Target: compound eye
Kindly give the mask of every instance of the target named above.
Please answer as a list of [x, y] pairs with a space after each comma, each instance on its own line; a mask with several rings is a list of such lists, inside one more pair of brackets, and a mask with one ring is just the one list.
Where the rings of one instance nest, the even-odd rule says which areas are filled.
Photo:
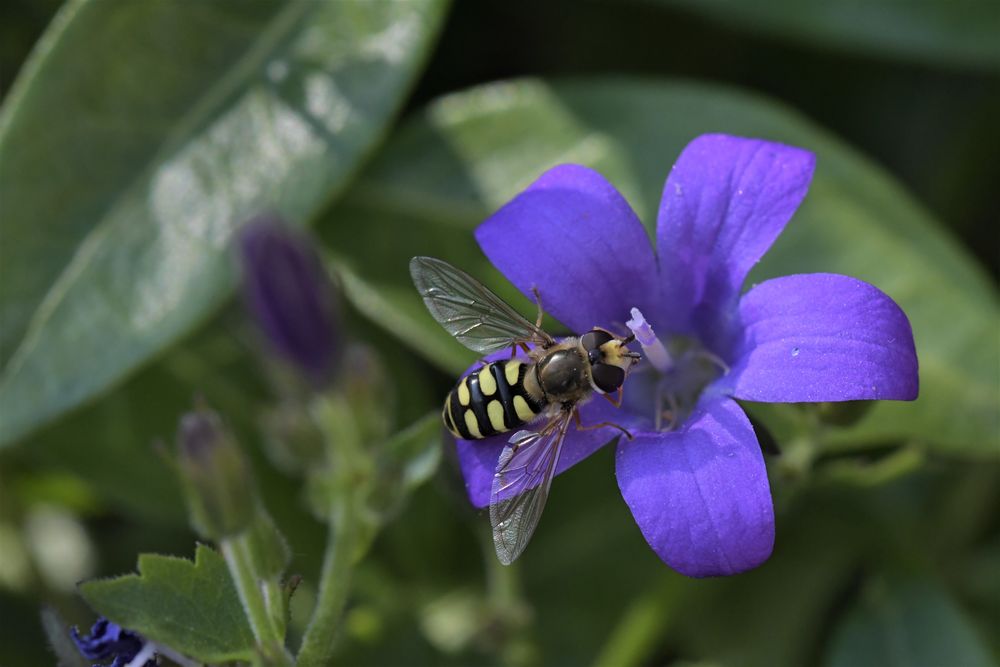
[[592, 365], [597, 363], [601, 361], [602, 355], [600, 349], [591, 349], [588, 353], [588, 357], [589, 361]]
[[613, 336], [604, 331], [594, 329], [581, 337], [581, 343], [587, 351], [596, 350], [602, 345], [612, 340]]
[[592, 366], [592, 376], [595, 384], [602, 392], [609, 393], [616, 391], [623, 384], [625, 377], [625, 372], [622, 368], [609, 364], [599, 363]]

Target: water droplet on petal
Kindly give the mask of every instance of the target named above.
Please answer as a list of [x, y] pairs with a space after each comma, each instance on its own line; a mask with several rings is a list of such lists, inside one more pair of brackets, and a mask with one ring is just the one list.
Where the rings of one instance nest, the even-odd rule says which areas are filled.
[[798, 347], [793, 347], [791, 350], [791, 356], [796, 358], [799, 354], [800, 350]]
[[682, 185], [678, 183], [674, 184], [675, 195], [678, 197], [682, 197], [684, 193]]

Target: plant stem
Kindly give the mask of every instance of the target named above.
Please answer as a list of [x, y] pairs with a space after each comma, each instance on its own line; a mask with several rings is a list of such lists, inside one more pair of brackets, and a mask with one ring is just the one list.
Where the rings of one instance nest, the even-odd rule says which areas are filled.
[[632, 667], [649, 663], [652, 653], [663, 639], [664, 633], [680, 603], [683, 583], [677, 575], [669, 574], [664, 577], [659, 584], [638, 597], [626, 611], [623, 617], [612, 632], [592, 667]]
[[503, 638], [499, 651], [500, 663], [513, 667], [535, 665], [540, 662], [539, 650], [531, 634], [533, 610], [523, 596], [519, 562], [504, 566], [497, 558], [491, 529], [483, 524], [478, 532], [484, 556], [488, 605], [492, 619], [490, 625], [498, 629], [497, 635]]
[[285, 637], [286, 629], [286, 611], [285, 607], [286, 601], [281, 586], [276, 578], [266, 578], [261, 583], [263, 593], [269, 617], [279, 637]]
[[354, 408], [345, 395], [331, 394], [320, 397], [313, 405], [313, 417], [324, 435], [330, 464], [326, 472], [333, 482], [329, 497], [329, 527], [317, 601], [304, 635], [296, 660], [297, 667], [326, 667], [330, 662], [338, 629], [349, 591], [354, 563], [368, 543], [364, 513], [373, 467], [372, 455], [363, 448], [363, 437]]
[[229, 569], [248, 620], [261, 652], [268, 660], [268, 664], [292, 666], [291, 657], [283, 646], [283, 640], [276, 626], [263, 595], [262, 583], [253, 566], [245, 534], [220, 540], [219, 546]]
[[296, 663], [300, 667], [322, 667], [330, 662], [341, 615], [345, 606], [349, 590], [354, 559], [358, 546], [359, 529], [357, 514], [349, 493], [335, 503], [322, 569], [317, 603], [305, 633]]

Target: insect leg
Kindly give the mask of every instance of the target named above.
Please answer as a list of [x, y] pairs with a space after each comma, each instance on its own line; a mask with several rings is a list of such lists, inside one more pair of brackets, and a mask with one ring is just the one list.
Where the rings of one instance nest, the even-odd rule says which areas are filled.
[[527, 344], [527, 341], [523, 340], [515, 340], [511, 345], [511, 355], [510, 359], [514, 359], [518, 352], [519, 347], [525, 354], [529, 354], [531, 351]]
[[532, 286], [532, 292], [535, 298], [537, 307], [537, 315], [535, 325], [538, 328], [540, 328], [543, 320], [544, 313], [541, 299], [539, 290], [534, 286]]
[[[668, 421], [667, 431], [673, 431], [678, 424], [680, 412], [680, 407], [674, 395], [668, 393], [666, 396], [666, 401], [668, 405], [668, 409], [664, 409], [660, 406], [660, 416], [665, 417]], [[660, 418], [656, 422], [660, 424]]]
[[621, 408], [623, 397], [623, 387], [619, 387], [617, 391], [617, 399], [612, 399], [608, 394], [599, 394], [612, 405], [617, 408]]
[[634, 439], [633, 438], [632, 434], [625, 428], [615, 423], [606, 421], [587, 426], [583, 426], [581, 420], [579, 411], [575, 411], [574, 416], [577, 430], [593, 430], [604, 427], [612, 427], [621, 431], [630, 440]]

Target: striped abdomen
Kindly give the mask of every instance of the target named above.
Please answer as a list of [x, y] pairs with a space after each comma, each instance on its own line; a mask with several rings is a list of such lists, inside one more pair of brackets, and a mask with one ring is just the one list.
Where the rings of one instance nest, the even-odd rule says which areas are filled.
[[534, 420], [545, 406], [526, 391], [524, 383], [526, 373], [534, 366], [515, 360], [503, 360], [490, 363], [460, 379], [446, 399], [442, 415], [445, 425], [452, 434], [463, 439], [478, 439], [513, 430]]

